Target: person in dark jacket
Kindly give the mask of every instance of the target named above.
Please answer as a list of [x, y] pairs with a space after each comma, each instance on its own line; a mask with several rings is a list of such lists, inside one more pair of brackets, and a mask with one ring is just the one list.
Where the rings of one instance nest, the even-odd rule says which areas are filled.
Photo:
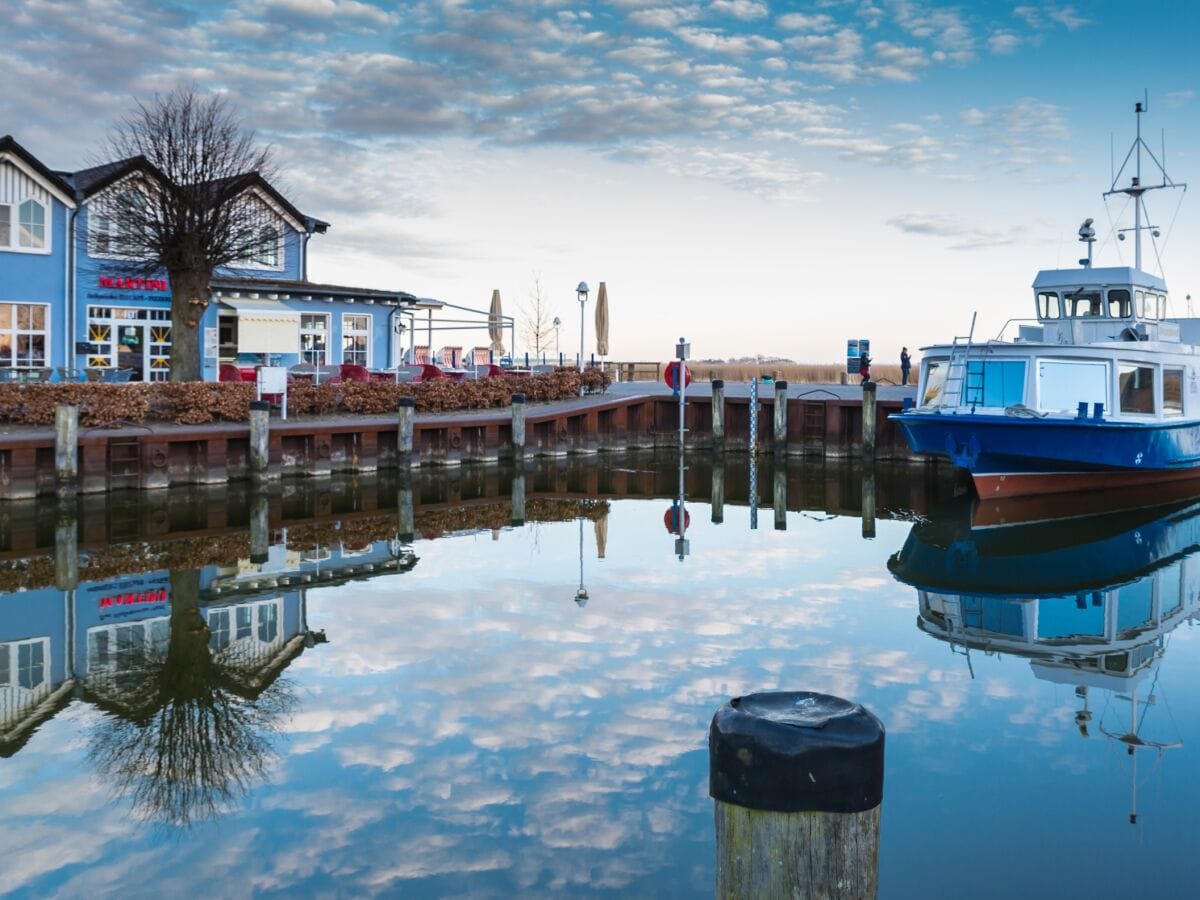
[[861, 383], [866, 384], [870, 379], [870, 365], [871, 361], [869, 356], [864, 352], [860, 358], [860, 367]]
[[906, 347], [903, 347], [900, 357], [900, 362], [902, 381], [902, 385], [907, 385], [911, 369], [911, 359]]

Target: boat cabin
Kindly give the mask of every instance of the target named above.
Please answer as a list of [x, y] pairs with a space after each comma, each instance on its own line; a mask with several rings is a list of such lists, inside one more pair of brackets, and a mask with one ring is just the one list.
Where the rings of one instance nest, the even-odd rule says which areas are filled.
[[1021, 325], [1018, 340], [1062, 344], [1078, 344], [1118, 341], [1180, 341], [1179, 324], [1167, 320], [1167, 294], [1165, 282], [1160, 278], [1131, 267], [1085, 268], [1041, 270], [1033, 283], [1037, 325]]

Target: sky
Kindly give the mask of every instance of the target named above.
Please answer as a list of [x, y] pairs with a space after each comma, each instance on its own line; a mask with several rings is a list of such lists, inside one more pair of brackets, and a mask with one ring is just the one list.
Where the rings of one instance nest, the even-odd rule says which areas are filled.
[[[0, 127], [54, 169], [94, 164], [102, 140], [136, 101], [184, 84], [227, 95], [281, 162], [279, 186], [298, 208], [333, 225], [310, 245], [310, 277], [316, 281], [392, 289], [485, 309], [495, 288], [520, 325], [539, 287], [548, 315], [561, 317], [558, 348], [573, 355], [580, 343], [579, 281], [593, 288], [584, 315], [586, 353], [594, 352], [594, 300], [599, 282], [608, 285], [613, 360], [665, 360], [683, 335], [697, 357], [785, 356], [806, 363], [838, 360], [848, 338], [870, 338], [877, 361], [967, 332], [976, 313], [975, 337], [994, 337], [1010, 319], [1032, 316], [1031, 282], [1038, 269], [1074, 265], [1084, 249], [1074, 238], [1085, 216], [1097, 220], [1097, 265], [1132, 264], [1132, 242], [1114, 240], [1126, 200], [1101, 198], [1134, 136], [1134, 102], [1149, 98], [1142, 133], [1174, 181], [1200, 184], [1200, 69], [1191, 46], [1200, 30], [1200, 7], [1187, 3], [930, 2], [883, 0], [770, 3], [757, 0], [559, 2], [555, 0], [368, 2], [364, 0], [237, 0], [197, 3], [143, 0], [0, 0]], [[1187, 294], [1200, 292], [1200, 212], [1182, 191], [1157, 191], [1146, 197], [1151, 219], [1162, 233], [1143, 266], [1167, 278], [1174, 316], [1188, 314]]]

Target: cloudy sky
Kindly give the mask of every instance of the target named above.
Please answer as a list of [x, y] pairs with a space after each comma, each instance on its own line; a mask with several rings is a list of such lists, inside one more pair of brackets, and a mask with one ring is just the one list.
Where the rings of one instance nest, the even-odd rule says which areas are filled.
[[[966, 331], [974, 310], [986, 335], [1033, 309], [1028, 288], [1036, 269], [1071, 264], [1080, 255], [1074, 234], [1084, 216], [1097, 219], [1100, 263], [1131, 263], [1130, 246], [1110, 239], [1124, 202], [1099, 198], [1134, 134], [1133, 103], [1150, 91], [1145, 133], [1157, 152], [1165, 130], [1168, 170], [1176, 181], [1200, 183], [1198, 69], [1189, 42], [1200, 22], [1200, 8], [1172, 2], [1134, 10], [1122, 3], [971, 2], [957, 5], [903, 0], [768, 3], [761, 0], [616, 0], [583, 4], [555, 0], [371, 2], [356, 0], [236, 0], [207, 3], [163, 0], [0, 0], [6, 32], [0, 51], [0, 127], [56, 169], [86, 165], [103, 135], [134, 100], [185, 83], [228, 94], [281, 157], [284, 191], [306, 212], [332, 222], [331, 232], [313, 243], [309, 274], [315, 279], [403, 290], [481, 307], [498, 287], [510, 313], [529, 301], [536, 280], [562, 326], [562, 350], [579, 347], [578, 281], [608, 282], [614, 358], [662, 359], [685, 334], [699, 357], [779, 354], [805, 361], [836, 360], [847, 337], [872, 337], [878, 359]], [[1186, 249], [1200, 239], [1200, 210], [1164, 190], [1148, 198], [1176, 314], [1186, 314], [1185, 293], [1200, 293], [1200, 265]], [[1152, 38], [1145, 46], [1131, 42], [1131, 28]]]

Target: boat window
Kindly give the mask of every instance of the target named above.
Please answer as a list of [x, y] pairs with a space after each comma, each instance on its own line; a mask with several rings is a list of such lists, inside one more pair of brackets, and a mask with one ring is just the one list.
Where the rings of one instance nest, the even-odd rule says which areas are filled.
[[1065, 312], [1066, 317], [1094, 317], [1104, 315], [1099, 292], [1078, 292], [1064, 296]]
[[1113, 318], [1129, 318], [1132, 313], [1132, 307], [1130, 293], [1127, 289], [1116, 289], [1108, 291], [1108, 315]]
[[1163, 372], [1163, 416], [1183, 416], [1183, 369], [1164, 367]]
[[1160, 298], [1154, 293], [1139, 291], [1136, 294], [1136, 310], [1139, 317], [1148, 320], [1154, 320], [1160, 317], [1158, 310]]
[[1157, 317], [1161, 319], [1165, 318], [1167, 314], [1166, 307], [1166, 295], [1157, 295]]
[[923, 363], [925, 370], [925, 378], [921, 406], [939, 406], [943, 404], [944, 400], [942, 393], [946, 378], [946, 360], [932, 360], [925, 359]]
[[965, 405], [978, 405], [990, 407], [1005, 407], [1024, 402], [1025, 360], [968, 360], [962, 391], [961, 403]]
[[1124, 413], [1138, 413], [1153, 414], [1155, 410], [1154, 383], [1154, 367], [1126, 361], [1119, 364], [1119, 389], [1120, 411]]
[[1038, 314], [1039, 318], [1044, 319], [1056, 319], [1060, 317], [1060, 311], [1057, 292], [1040, 292], [1037, 294]]
[[1038, 408], [1044, 410], [1076, 410], [1080, 402], [1107, 404], [1109, 371], [1106, 363], [1062, 360], [1038, 360]]

